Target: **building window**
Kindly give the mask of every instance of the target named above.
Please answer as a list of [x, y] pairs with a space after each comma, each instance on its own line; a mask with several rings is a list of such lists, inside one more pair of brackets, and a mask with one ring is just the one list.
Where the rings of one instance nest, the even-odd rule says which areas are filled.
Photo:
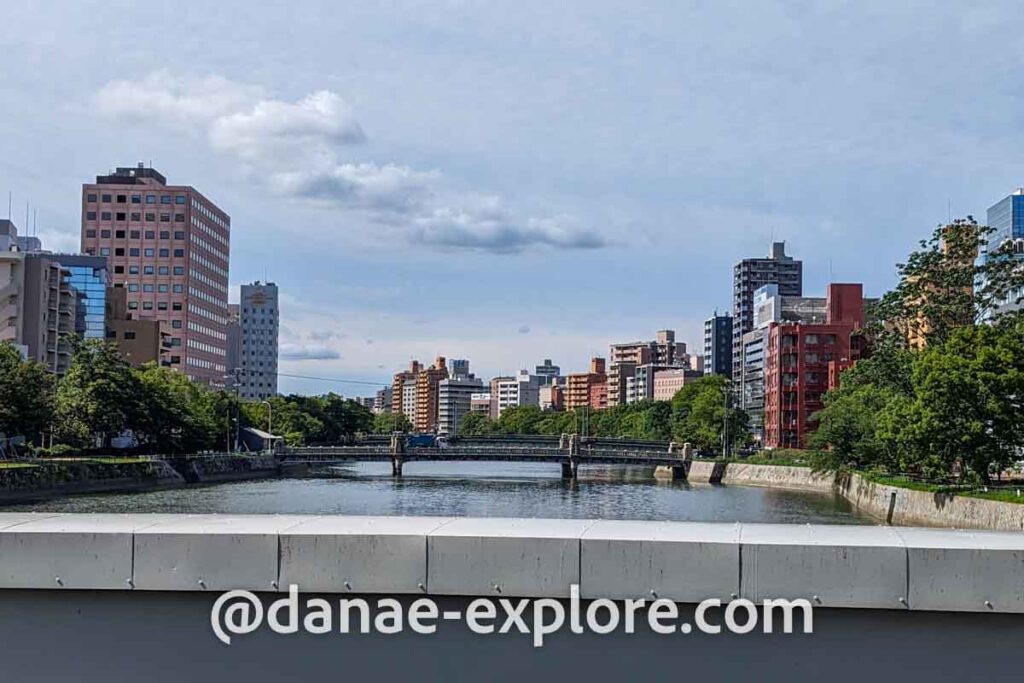
[[170, 231], [160, 231], [159, 236], [161, 240], [165, 240], [170, 239]]
[[147, 293], [152, 293], [154, 290], [154, 286], [151, 284], [144, 284], [143, 287], [143, 291]]
[[151, 302], [143, 302], [143, 310], [153, 310], [153, 303]]
[[173, 274], [176, 276], [180, 276], [184, 275], [184, 267], [179, 266], [175, 266], [174, 268], [173, 266]]
[[136, 339], [136, 333], [133, 331], [125, 331], [122, 337], [126, 340], [132, 340]]
[[115, 248], [114, 253], [115, 256], [124, 256], [125, 252], [124, 248]]
[[111, 202], [111, 195], [109, 194], [103, 194], [102, 197], [102, 202], [108, 203]]
[[117, 212], [116, 215], [116, 220], [119, 221], [125, 221], [126, 219], [126, 213], [122, 212]]
[[166, 266], [159, 266], [158, 270], [158, 274], [163, 275], [168, 275], [168, 267]]
[[157, 307], [159, 311], [164, 311], [168, 310], [168, 306], [167, 302], [163, 301], [158, 303]]
[[127, 196], [125, 195], [117, 195], [117, 203], [127, 203]]
[[95, 211], [87, 211], [86, 216], [87, 220], [92, 220], [92, 221], [96, 220], [97, 214]]
[[147, 257], [153, 257], [155, 254], [155, 250], [152, 248], [145, 248], [144, 251], [144, 255]]
[[183, 285], [178, 284], [174, 284], [172, 288], [173, 293], [183, 293]]
[[185, 232], [183, 231], [175, 231], [174, 235], [174, 239], [177, 240], [184, 240], [185, 238]]
[[141, 221], [141, 213], [137, 212], [131, 212], [130, 217], [131, 221], [136, 222]]
[[[150, 222], [156, 221], [156, 217], [155, 213], [146, 213], [145, 216], [145, 221]], [[147, 235], [148, 239], [149, 232], [147, 230]]]
[[135, 265], [131, 265], [133, 266], [129, 266], [129, 274], [139, 274], [139, 266]]
[[182, 327], [182, 321], [180, 320], [173, 320], [171, 323], [172, 328], [175, 329], [181, 329]]
[[107, 230], [101, 230], [99, 235], [103, 238], [110, 238], [111, 234], [111, 232], [108, 228]]
[[101, 212], [101, 220], [107, 221], [111, 220], [111, 216], [112, 216], [111, 212]]
[[147, 195], [146, 198], [146, 203], [149, 204], [155, 204], [156, 202], [156, 196], [154, 195]]
[[174, 252], [174, 257], [179, 258], [184, 257], [185, 253], [184, 254], [184, 249], [175, 249]]
[[[178, 302], [172, 302], [172, 310], [175, 311], [182, 311], [183, 309], [182, 303]], [[175, 291], [179, 291], [176, 288]], [[178, 288], [177, 284], [175, 287]]]
[[120, 239], [124, 239], [126, 234], [127, 233], [123, 230], [119, 230], [115, 231], [115, 238]]
[[146, 230], [148, 231], [145, 231], [145, 239], [149, 240], [151, 239], [155, 239], [155, 231], [150, 230]]
[[160, 214], [160, 221], [163, 222], [170, 222], [170, 214], [165, 213], [161, 213], [163, 214]]
[[89, 238], [95, 238], [97, 233], [95, 229], [89, 229], [87, 230], [86, 231], [86, 237]]
[[170, 256], [170, 250], [165, 248], [161, 248], [160, 250], [159, 248], [159, 257], [164, 258], [166, 258]]
[[184, 222], [185, 220], [185, 215], [181, 213], [175, 213], [174, 218], [175, 222]]
[[100, 255], [103, 256], [109, 256], [110, 254], [110, 249], [105, 247], [101, 247], [103, 248], [100, 248]]
[[139, 239], [141, 234], [140, 231], [136, 230], [131, 230], [133, 231], [130, 231], [129, 235], [131, 239]]
[[154, 267], [150, 265], [146, 265], [148, 266], [144, 266], [144, 274], [149, 275], [155, 274], [154, 273]]
[[128, 286], [128, 291], [133, 293], [139, 291], [139, 285], [136, 283], [130, 283]]
[[137, 301], [130, 301], [132, 302], [128, 302], [127, 308], [130, 310], [136, 310], [140, 307]]
[[134, 204], [140, 204], [141, 202], [141, 195], [136, 194], [131, 196], [131, 203]]
[[159, 284], [158, 287], [158, 292], [163, 293], [167, 293], [168, 291], [168, 285], [166, 284]]
[[115, 274], [122, 274], [126, 271], [123, 265], [118, 265], [114, 267], [114, 270]]
[[86, 198], [87, 202], [96, 202], [97, 200], [97, 195], [95, 194], [88, 194]]
[[186, 202], [186, 197], [183, 195], [177, 195], [175, 198], [175, 203], [179, 205], [184, 205]]
[[138, 257], [140, 254], [140, 249], [138, 248], [129, 248], [129, 255], [133, 257]]

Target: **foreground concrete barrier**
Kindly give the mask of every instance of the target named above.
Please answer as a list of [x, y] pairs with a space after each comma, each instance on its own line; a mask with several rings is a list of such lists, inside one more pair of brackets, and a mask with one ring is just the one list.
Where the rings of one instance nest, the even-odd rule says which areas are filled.
[[569, 520], [271, 515], [154, 515], [4, 513], [0, 515], [0, 589], [210, 591], [236, 589], [277, 592], [294, 583], [314, 591], [474, 596], [568, 597], [573, 583], [585, 598], [669, 598], [680, 603], [710, 598], [804, 598], [827, 607], [1024, 613], [1024, 534], [859, 526], [732, 524]]

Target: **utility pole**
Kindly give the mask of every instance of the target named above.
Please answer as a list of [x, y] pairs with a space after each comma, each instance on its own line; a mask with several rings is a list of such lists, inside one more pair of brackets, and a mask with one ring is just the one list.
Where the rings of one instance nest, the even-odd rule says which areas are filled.
[[728, 459], [728, 421], [729, 405], [730, 385], [730, 380], [726, 379], [723, 388], [723, 404], [724, 408], [723, 415], [723, 431], [722, 440], [723, 438], [722, 451], [723, 459]]

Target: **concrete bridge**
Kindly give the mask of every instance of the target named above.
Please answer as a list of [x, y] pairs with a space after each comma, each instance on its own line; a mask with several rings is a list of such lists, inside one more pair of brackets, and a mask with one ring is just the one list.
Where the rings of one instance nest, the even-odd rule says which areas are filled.
[[686, 478], [693, 452], [688, 444], [612, 439], [583, 439], [576, 434], [559, 437], [519, 437], [467, 438], [443, 447], [409, 447], [400, 435], [393, 436], [386, 442], [331, 446], [298, 447], [287, 449], [281, 464], [326, 465], [356, 461], [373, 462], [391, 462], [393, 476], [401, 476], [405, 462], [441, 461], [546, 462], [560, 464], [563, 478], [576, 478], [580, 464], [627, 465], [660, 468], [665, 475], [680, 479]]
[[[618, 681], [664, 677], [674, 671], [694, 680], [820, 681], [861, 683], [868, 681], [1014, 680], [1020, 675], [1019, 650], [1024, 611], [1024, 534], [886, 527], [576, 520], [382, 517], [0, 513], [0, 652], [4, 680], [145, 681], [152, 683], [191, 681], [367, 680], [466, 681]], [[586, 612], [597, 600], [666, 599], [678, 604], [682, 620], [694, 623], [694, 604], [705, 599], [804, 599], [814, 604], [814, 632], [772, 633], [653, 633], [640, 613], [635, 633], [575, 633], [567, 625], [538, 648], [518, 630], [479, 635], [457, 622], [441, 622], [433, 635], [338, 632], [274, 634], [265, 626], [224, 646], [211, 631], [211, 609], [222, 590], [253, 590], [266, 607], [286, 593], [291, 583], [334, 604], [341, 598], [394, 599], [407, 608], [420, 597], [434, 598], [441, 610], [467, 612], [475, 598], [567, 600], [576, 584]]]

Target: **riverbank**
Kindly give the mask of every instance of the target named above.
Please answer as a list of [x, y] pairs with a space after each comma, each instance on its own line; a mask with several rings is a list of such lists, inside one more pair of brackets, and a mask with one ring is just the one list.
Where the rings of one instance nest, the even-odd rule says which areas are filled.
[[942, 492], [915, 490], [872, 481], [859, 473], [831, 473], [815, 471], [809, 467], [704, 461], [691, 463], [688, 479], [691, 483], [718, 483], [737, 486], [758, 486], [839, 494], [851, 503], [858, 512], [889, 524], [911, 526], [929, 526], [1010, 531], [1024, 531], [1024, 504], [1004, 502]]
[[24, 463], [10, 463], [0, 469], [0, 503], [7, 503], [44, 500], [72, 494], [141, 491], [184, 486], [197, 483], [208, 483], [277, 476], [278, 466], [273, 456], [224, 454], [205, 456], [198, 458], [171, 458], [164, 460], [141, 458], [48, 459]]

